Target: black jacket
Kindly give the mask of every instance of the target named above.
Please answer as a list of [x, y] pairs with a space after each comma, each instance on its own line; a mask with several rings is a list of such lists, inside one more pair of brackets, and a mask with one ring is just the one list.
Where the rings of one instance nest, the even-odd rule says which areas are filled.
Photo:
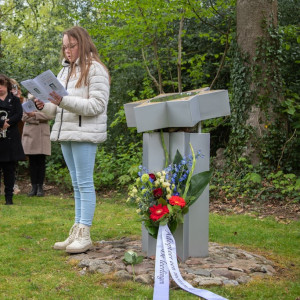
[[[6, 132], [6, 138], [0, 138], [0, 162], [11, 161], [25, 160], [25, 156], [21, 142], [21, 137], [18, 128], [18, 122], [22, 119], [23, 111], [21, 103], [19, 98], [15, 96], [11, 93], [8, 94], [4, 101], [0, 100], [0, 117], [4, 115], [3, 111], [8, 113], [7, 119], [9, 119], [10, 126]], [[0, 128], [2, 129], [3, 125], [5, 121], [0, 119]]]

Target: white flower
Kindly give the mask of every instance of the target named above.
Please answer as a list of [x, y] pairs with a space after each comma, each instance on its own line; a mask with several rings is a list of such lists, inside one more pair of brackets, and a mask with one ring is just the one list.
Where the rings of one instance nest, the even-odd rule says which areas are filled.
[[162, 175], [165, 176], [166, 174], [166, 172], [164, 171], [162, 171]]
[[168, 200], [170, 199], [172, 195], [171, 194], [167, 194], [166, 197]]
[[161, 172], [157, 172], [156, 175], [157, 177], [161, 177]]
[[169, 193], [170, 195], [171, 191], [171, 190], [168, 186], [166, 189], [167, 193]]

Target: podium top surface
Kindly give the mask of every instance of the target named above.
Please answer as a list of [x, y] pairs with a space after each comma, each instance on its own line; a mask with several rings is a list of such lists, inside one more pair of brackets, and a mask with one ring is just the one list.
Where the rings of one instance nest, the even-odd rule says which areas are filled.
[[202, 120], [204, 120], [229, 115], [230, 113], [229, 99], [227, 90], [212, 90], [199, 89], [186, 92], [160, 95], [150, 99], [142, 100], [125, 104], [124, 106], [127, 124], [128, 127], [137, 127], [137, 132], [143, 132], [158, 129], [172, 127], [192, 127]]

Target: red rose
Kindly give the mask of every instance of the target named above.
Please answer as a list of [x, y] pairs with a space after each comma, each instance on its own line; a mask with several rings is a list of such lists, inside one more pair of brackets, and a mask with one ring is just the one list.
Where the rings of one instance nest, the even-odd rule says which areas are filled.
[[155, 174], [151, 173], [148, 174], [150, 178], [154, 181], [156, 180], [156, 178]]
[[177, 205], [183, 207], [187, 204], [186, 203], [184, 199], [178, 196], [173, 196], [169, 199], [169, 203], [172, 205]]
[[150, 212], [151, 212], [150, 219], [153, 219], [151, 220], [156, 221], [163, 217], [164, 215], [169, 213], [168, 207], [166, 206], [161, 205], [163, 204], [158, 204], [157, 206], [155, 205], [149, 208]]
[[153, 190], [153, 194], [155, 198], [159, 198], [162, 197], [163, 193], [163, 192], [162, 188], [157, 188]]

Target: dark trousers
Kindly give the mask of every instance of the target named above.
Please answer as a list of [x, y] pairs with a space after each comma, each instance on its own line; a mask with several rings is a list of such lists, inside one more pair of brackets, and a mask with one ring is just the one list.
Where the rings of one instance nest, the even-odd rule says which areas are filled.
[[39, 184], [43, 185], [45, 177], [45, 162], [46, 156], [42, 154], [37, 154], [39, 155], [28, 155], [29, 159], [29, 168], [30, 172], [31, 184]]
[[[5, 188], [4, 193], [5, 191], [5, 196], [6, 200], [12, 200], [13, 196], [13, 191], [15, 180], [15, 176], [16, 162], [14, 161], [10, 161], [6, 162], [0, 162], [0, 168], [2, 172], [4, 180], [4, 184]], [[1, 176], [0, 177], [0, 183], [1, 181]]]

